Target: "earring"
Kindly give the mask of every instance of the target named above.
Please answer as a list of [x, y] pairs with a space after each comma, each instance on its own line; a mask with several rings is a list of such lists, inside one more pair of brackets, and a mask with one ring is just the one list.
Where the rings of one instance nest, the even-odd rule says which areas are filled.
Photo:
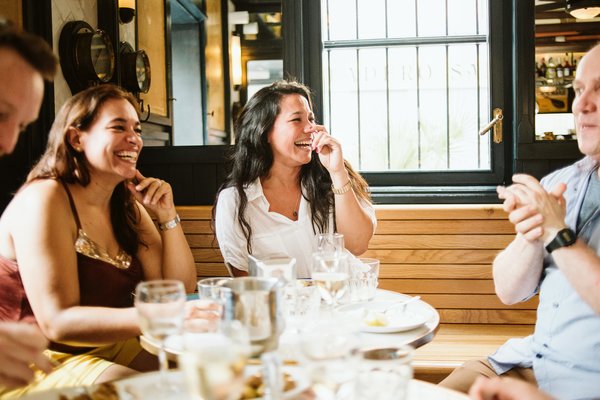
[[[75, 178], [79, 181], [81, 180], [81, 174], [79, 164], [79, 160], [78, 162], [77, 156], [73, 156], [73, 161], [74, 167], [73, 174]], [[75, 149], [76, 151], [80, 151], [80, 149]]]

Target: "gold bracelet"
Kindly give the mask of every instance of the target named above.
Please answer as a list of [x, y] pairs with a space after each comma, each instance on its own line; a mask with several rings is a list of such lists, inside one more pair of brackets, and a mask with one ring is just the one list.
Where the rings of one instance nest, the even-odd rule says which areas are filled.
[[336, 188], [333, 184], [331, 186], [332, 192], [337, 195], [342, 195], [346, 193], [352, 188], [352, 183], [350, 179], [348, 182], [341, 187], [340, 188]]
[[180, 218], [177, 214], [176, 217], [164, 223], [158, 223], [158, 226], [161, 231], [166, 231], [175, 228], [180, 222]]

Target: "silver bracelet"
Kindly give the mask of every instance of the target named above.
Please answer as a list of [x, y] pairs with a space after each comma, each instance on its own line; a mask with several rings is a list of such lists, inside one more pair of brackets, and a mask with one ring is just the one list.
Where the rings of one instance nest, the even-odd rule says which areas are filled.
[[176, 213], [176, 217], [164, 223], [158, 223], [158, 226], [161, 231], [166, 231], [175, 228], [180, 222], [180, 217]]

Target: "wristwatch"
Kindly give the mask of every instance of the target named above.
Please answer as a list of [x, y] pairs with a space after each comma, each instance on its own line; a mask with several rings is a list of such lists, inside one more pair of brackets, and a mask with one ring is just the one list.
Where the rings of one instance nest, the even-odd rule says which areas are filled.
[[180, 223], [180, 219], [179, 215], [176, 215], [175, 218], [164, 223], [158, 223], [158, 226], [161, 231], [166, 231], [174, 228]]
[[566, 228], [559, 231], [556, 236], [546, 247], [547, 252], [550, 253], [558, 248], [570, 246], [576, 242], [577, 238], [576, 234], [570, 228]]

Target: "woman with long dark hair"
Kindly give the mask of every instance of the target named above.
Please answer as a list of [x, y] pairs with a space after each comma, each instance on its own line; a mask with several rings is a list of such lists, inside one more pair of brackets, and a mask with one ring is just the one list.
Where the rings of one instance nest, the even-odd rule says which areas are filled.
[[[182, 281], [189, 292], [194, 290], [196, 278], [194, 260], [177, 217], [170, 185], [158, 179], [144, 177], [135, 166], [143, 145], [137, 103], [132, 95], [113, 85], [100, 85], [79, 93], [67, 101], [60, 110], [52, 127], [46, 151], [0, 218], [0, 319], [36, 323], [51, 343], [46, 355], [61, 366], [48, 375], [42, 374], [28, 387], [11, 392], [0, 391], [0, 397], [18, 396], [29, 390], [97, 383], [156, 368], [156, 359], [142, 350], [137, 339], [140, 329], [136, 311], [133, 307], [133, 293], [139, 281], [157, 279], [176, 279]], [[157, 219], [158, 230], [150, 215]]]
[[217, 196], [213, 217], [217, 239], [226, 264], [233, 275], [243, 275], [247, 273], [248, 254], [260, 259], [280, 254], [296, 258], [298, 277], [309, 277], [309, 265], [312, 253], [316, 250], [315, 234], [337, 232], [344, 235], [346, 249], [356, 256], [365, 252], [376, 227], [376, 221], [366, 182], [343, 158], [341, 143], [328, 133], [325, 127], [315, 122], [309, 88], [301, 84], [288, 81], [279, 81], [258, 91], [243, 108], [236, 122], [236, 143], [231, 159], [232, 169]]

